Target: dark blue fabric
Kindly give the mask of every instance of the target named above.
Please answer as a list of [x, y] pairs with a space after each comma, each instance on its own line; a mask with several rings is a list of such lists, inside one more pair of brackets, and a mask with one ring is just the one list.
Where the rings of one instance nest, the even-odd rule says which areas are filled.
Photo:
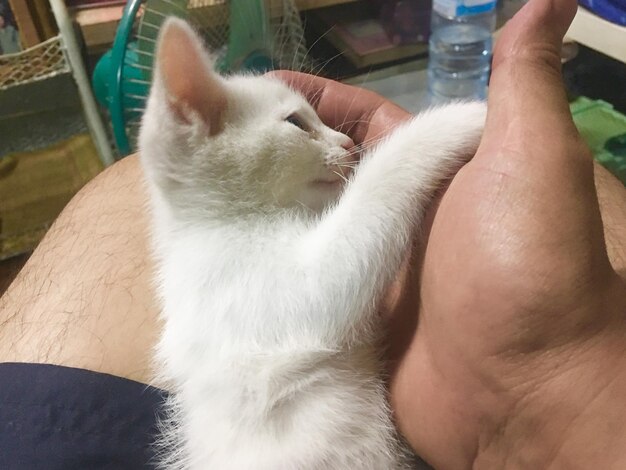
[[0, 363], [0, 469], [5, 470], [91, 470], [101, 469], [130, 470], [153, 469], [154, 457], [152, 446], [156, 432], [157, 416], [166, 397], [166, 392], [137, 382], [106, 374], [79, 369], [44, 364]]

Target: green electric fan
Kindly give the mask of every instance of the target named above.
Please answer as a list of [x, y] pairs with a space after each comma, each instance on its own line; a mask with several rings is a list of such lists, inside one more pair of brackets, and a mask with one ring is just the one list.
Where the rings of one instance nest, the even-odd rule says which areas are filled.
[[203, 37], [207, 45], [216, 56], [218, 69], [225, 74], [240, 71], [263, 72], [277, 68], [301, 70], [306, 65], [306, 53], [301, 20], [293, 0], [128, 0], [112, 48], [100, 60], [95, 68], [92, 81], [95, 94], [99, 102], [108, 110], [112, 126], [114, 141], [121, 157], [136, 150], [136, 138], [150, 87], [156, 42], [160, 28], [167, 17], [172, 15], [188, 20]]

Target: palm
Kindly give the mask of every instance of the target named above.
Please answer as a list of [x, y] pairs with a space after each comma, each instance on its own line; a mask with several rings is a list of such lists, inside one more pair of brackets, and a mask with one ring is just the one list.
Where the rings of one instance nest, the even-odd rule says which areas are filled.
[[[584, 207], [563, 207], [576, 204], [577, 194], [561, 194], [562, 199], [549, 205], [535, 182], [518, 178], [511, 167], [509, 176], [480, 166], [480, 154], [459, 173], [442, 199], [433, 222], [421, 271], [420, 310], [417, 329], [405, 328], [410, 318], [415, 318], [415, 302], [400, 302], [392, 318], [397, 363], [391, 385], [393, 405], [403, 432], [418, 449], [437, 449], [438, 444], [454, 442], [463, 449], [461, 459], [475, 452], [478, 438], [492, 407], [510, 407], [519, 397], [502, 392], [528, 390], [534, 375], [542, 372], [531, 365], [532, 359], [585, 331], [587, 324], [600, 319], [587, 317], [583, 303], [596, 300], [583, 287], [602, 285], [612, 273], [605, 256], [593, 256], [601, 252], [602, 238], [589, 233], [589, 215]], [[449, 452], [440, 448], [441, 453], [422, 451], [431, 462], [439, 462], [442, 455], [449, 459]], [[580, 313], [579, 321], [564, 323], [562, 316]], [[523, 362], [528, 370], [521, 374], [518, 365]], [[552, 312], [538, 306], [554, 305]], [[417, 280], [409, 279], [406, 283], [415, 287]]]

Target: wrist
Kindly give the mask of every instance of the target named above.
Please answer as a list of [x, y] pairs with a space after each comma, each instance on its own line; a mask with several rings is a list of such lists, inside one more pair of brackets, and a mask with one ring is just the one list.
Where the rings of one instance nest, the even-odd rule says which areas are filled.
[[600, 468], [608, 470], [626, 468], [626, 338], [623, 315], [626, 310], [622, 308], [621, 313], [610, 326], [590, 344], [576, 344], [563, 351], [544, 358], [545, 363], [558, 364], [548, 376], [524, 387], [524, 391], [509, 408], [507, 416], [493, 422], [498, 424], [484, 432], [479, 441], [478, 450], [472, 468], [476, 470], [499, 468], [521, 469], [570, 470]]

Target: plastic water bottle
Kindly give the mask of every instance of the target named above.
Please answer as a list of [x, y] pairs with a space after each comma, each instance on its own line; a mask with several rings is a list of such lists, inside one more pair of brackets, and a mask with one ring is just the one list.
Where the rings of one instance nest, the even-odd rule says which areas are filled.
[[489, 76], [492, 51], [492, 35], [496, 20], [496, 0], [433, 0], [429, 46], [428, 84], [431, 100], [436, 103], [457, 99], [486, 99], [487, 83]]

